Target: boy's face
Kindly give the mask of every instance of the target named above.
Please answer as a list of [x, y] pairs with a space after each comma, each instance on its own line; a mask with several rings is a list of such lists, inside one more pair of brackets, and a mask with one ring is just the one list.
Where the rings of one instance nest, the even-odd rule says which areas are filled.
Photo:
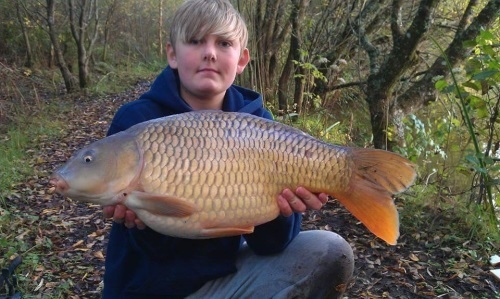
[[181, 89], [181, 94], [186, 101], [196, 110], [195, 103], [201, 101], [208, 105], [207, 101], [214, 101], [221, 105], [226, 91], [234, 81], [237, 74], [239, 74], [243, 71], [249, 60], [249, 54], [248, 49], [241, 49], [239, 40], [227, 40], [215, 35], [208, 35], [199, 40], [192, 40], [188, 42], [176, 41], [175, 50], [171, 44], [167, 44], [167, 52], [169, 64], [173, 69], [177, 69], [180, 77]]

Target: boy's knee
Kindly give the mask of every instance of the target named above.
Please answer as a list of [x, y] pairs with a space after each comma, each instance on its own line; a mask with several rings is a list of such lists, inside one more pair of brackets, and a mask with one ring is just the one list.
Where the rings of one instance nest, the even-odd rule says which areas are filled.
[[322, 252], [321, 257], [321, 263], [325, 268], [334, 269], [346, 268], [346, 272], [353, 274], [352, 273], [354, 263], [353, 252], [351, 247], [347, 241], [339, 235], [333, 232], [318, 230], [311, 231], [303, 232], [301, 234], [307, 235], [308, 242], [318, 250], [318, 249]]
[[318, 285], [325, 288], [324, 292], [329, 295], [325, 298], [338, 298], [344, 293], [352, 277], [354, 266], [353, 250], [347, 241], [337, 234], [329, 231], [313, 230], [315, 231], [307, 231], [299, 233], [301, 246], [305, 250], [314, 251], [316, 257], [314, 262], [315, 266], [315, 280]]

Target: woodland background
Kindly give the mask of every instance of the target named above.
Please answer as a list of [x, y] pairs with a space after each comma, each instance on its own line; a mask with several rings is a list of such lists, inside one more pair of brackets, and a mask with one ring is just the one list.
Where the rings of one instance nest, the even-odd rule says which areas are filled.
[[[261, 92], [268, 107], [279, 120], [293, 125], [317, 137], [333, 143], [393, 150], [406, 156], [418, 165], [419, 178], [415, 186], [403, 196], [402, 225], [416, 226], [423, 230], [435, 220], [453, 214], [454, 223], [441, 223], [455, 232], [460, 244], [480, 244], [481, 251], [476, 260], [483, 261], [500, 250], [499, 216], [500, 190], [500, 79], [499, 32], [500, 0], [479, 1], [435, 0], [308, 0], [246, 1], [232, 0], [246, 20], [250, 31], [249, 45], [252, 61], [237, 83]], [[42, 198], [54, 200], [45, 179], [54, 163], [45, 151], [58, 151], [45, 143], [83, 132], [68, 127], [69, 117], [80, 119], [86, 133], [96, 130], [76, 112], [86, 115], [89, 101], [110, 105], [108, 95], [133, 89], [137, 82], [151, 81], [166, 64], [164, 49], [171, 17], [181, 0], [66, 0], [34, 0], [16, 1], [0, 0], [0, 168], [0, 267], [18, 254], [29, 256], [23, 273], [42, 268], [40, 256], [53, 249], [52, 240], [40, 241], [29, 227], [42, 217], [21, 212], [18, 205]], [[29, 278], [24, 279], [39, 285], [41, 277]], [[98, 120], [105, 127], [107, 120]], [[94, 140], [101, 136], [89, 134]], [[106, 111], [110, 118], [114, 111]]]

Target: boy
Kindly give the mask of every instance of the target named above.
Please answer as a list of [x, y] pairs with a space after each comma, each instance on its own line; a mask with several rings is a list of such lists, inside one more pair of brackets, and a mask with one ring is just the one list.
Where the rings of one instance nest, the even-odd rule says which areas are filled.
[[[324, 193], [318, 197], [303, 188], [299, 188], [294, 192], [285, 189], [277, 198], [282, 214], [274, 220], [256, 227], [254, 233], [248, 235], [202, 240], [190, 240], [161, 235], [148, 228], [130, 211], [121, 206], [104, 208], [104, 214], [115, 219], [110, 235], [106, 259], [103, 298], [280, 298], [306, 298], [339, 297], [343, 292], [353, 272], [353, 261], [352, 250], [347, 242], [336, 234], [324, 231], [300, 232], [301, 214], [306, 208], [319, 209], [328, 199]], [[270, 113], [264, 109], [261, 96], [256, 92], [233, 85], [235, 77], [243, 71], [250, 58], [246, 46], [248, 33], [244, 21], [228, 0], [188, 0], [177, 11], [172, 22], [170, 41], [167, 45], [167, 56], [169, 65], [157, 78], [149, 91], [136, 100], [121, 107], [116, 114], [108, 131], [108, 136], [123, 130], [137, 123], [159, 117], [196, 110], [209, 109], [245, 112], [271, 119]]]

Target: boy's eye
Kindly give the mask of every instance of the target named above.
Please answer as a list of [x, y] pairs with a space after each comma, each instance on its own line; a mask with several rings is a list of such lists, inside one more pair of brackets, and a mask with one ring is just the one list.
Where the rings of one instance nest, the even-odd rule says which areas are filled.
[[190, 41], [189, 39], [189, 44], [196, 45], [198, 45], [200, 42], [200, 40], [196, 39], [191, 39]]
[[221, 41], [220, 44], [222, 47], [228, 47], [232, 46], [232, 43], [228, 41]]

